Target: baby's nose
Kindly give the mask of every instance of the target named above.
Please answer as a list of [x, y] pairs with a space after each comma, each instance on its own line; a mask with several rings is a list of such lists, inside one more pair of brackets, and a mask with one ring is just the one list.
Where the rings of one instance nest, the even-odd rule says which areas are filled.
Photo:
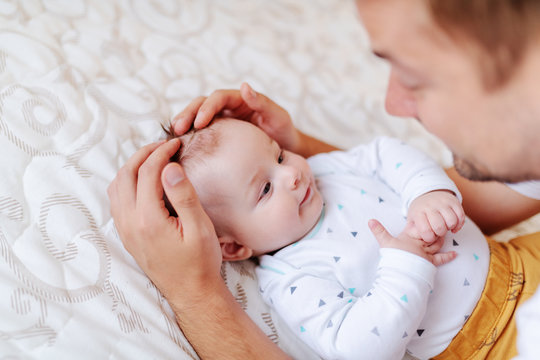
[[290, 167], [289, 170], [289, 179], [290, 187], [293, 189], [295, 189], [300, 185], [301, 181], [302, 175], [300, 170], [293, 167]]

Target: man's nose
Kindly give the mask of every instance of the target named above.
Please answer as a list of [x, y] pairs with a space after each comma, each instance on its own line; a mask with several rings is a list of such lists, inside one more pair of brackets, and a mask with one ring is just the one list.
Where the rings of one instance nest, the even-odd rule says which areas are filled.
[[402, 85], [395, 75], [393, 70], [390, 75], [386, 96], [385, 103], [386, 111], [391, 115], [402, 117], [409, 117], [418, 118], [417, 107], [416, 101], [411, 91]]

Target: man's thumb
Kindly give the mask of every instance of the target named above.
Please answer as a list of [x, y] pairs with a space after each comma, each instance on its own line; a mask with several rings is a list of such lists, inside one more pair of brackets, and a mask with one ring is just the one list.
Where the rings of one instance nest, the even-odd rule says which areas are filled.
[[186, 178], [184, 170], [178, 163], [171, 162], [163, 169], [162, 176], [162, 182], [166, 196], [169, 200], [170, 204], [180, 219], [184, 227], [194, 221], [197, 222], [204, 213], [194, 188], [189, 180]]
[[266, 110], [266, 106], [268, 102], [265, 96], [256, 92], [248, 83], [245, 82], [240, 85], [240, 91], [243, 99], [246, 103], [251, 109], [262, 113]]
[[368, 225], [372, 233], [376, 239], [379, 243], [380, 247], [387, 247], [390, 242], [393, 238], [379, 221], [375, 220], [376, 219], [372, 219], [368, 221]]

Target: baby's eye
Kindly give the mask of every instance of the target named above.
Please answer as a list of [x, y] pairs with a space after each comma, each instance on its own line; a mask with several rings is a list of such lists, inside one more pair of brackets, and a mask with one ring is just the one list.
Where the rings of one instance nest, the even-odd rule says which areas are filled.
[[265, 185], [261, 195], [261, 197], [264, 197], [271, 189], [271, 183], [269, 182], [268, 181]]
[[278, 158], [278, 162], [280, 165], [283, 161], [284, 159], [284, 155], [282, 150], [279, 154]]

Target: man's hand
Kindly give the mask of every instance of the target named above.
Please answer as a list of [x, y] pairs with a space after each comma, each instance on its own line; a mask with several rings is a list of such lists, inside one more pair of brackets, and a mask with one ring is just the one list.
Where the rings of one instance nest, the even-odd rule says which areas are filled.
[[[204, 291], [211, 292], [214, 284], [220, 280], [221, 252], [213, 225], [201, 206], [193, 187], [178, 164], [168, 164], [170, 157], [178, 150], [180, 143], [177, 138], [168, 142], [147, 145], [134, 154], [120, 170], [108, 189], [111, 205], [111, 211], [117, 230], [124, 245], [142, 269], [168, 299], [173, 294], [184, 294], [205, 296]], [[170, 217], [163, 200], [163, 188], [179, 217]], [[175, 303], [180, 304], [182, 298], [175, 298]]]
[[262, 129], [282, 147], [287, 150], [297, 153], [300, 149], [302, 140], [300, 132], [295, 128], [288, 112], [264, 95], [254, 91], [247, 83], [242, 83], [240, 90], [217, 90], [207, 97], [201, 96], [195, 99], [181, 112], [174, 117], [174, 130], [177, 135], [185, 133], [193, 126], [198, 129], [207, 126], [215, 116], [231, 117], [251, 122]]
[[449, 230], [455, 233], [461, 229], [465, 220], [465, 213], [458, 199], [452, 192], [445, 190], [437, 190], [426, 193], [420, 196], [413, 201], [409, 208], [407, 217], [408, 221], [407, 228], [408, 234], [413, 237], [418, 237], [422, 239], [427, 243], [431, 243], [440, 237], [444, 237]]

